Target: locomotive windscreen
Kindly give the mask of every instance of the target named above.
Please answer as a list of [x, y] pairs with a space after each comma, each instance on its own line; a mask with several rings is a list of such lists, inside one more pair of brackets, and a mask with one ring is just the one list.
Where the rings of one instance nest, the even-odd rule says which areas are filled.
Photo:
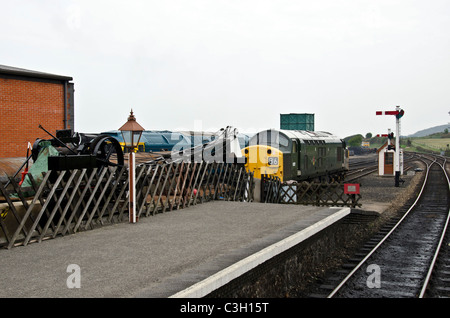
[[276, 130], [267, 130], [258, 133], [250, 140], [249, 145], [265, 145], [273, 147], [278, 149], [284, 152], [291, 152], [292, 147], [292, 143], [290, 139], [284, 134]]

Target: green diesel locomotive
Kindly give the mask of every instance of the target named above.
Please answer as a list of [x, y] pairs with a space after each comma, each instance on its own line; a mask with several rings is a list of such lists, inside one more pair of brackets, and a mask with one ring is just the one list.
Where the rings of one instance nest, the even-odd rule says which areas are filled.
[[263, 174], [278, 176], [282, 181], [295, 180], [313, 180], [322, 181], [341, 180], [348, 169], [348, 152], [344, 141], [331, 133], [295, 130], [277, 130], [272, 129], [259, 132], [250, 139], [248, 147], [244, 148], [242, 152], [246, 159], [245, 165], [247, 170], [254, 172], [255, 178], [261, 178]]

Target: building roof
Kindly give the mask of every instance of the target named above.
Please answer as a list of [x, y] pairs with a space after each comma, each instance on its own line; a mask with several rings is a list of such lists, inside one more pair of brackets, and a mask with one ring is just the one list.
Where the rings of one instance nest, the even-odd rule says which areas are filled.
[[286, 136], [289, 139], [297, 138], [302, 141], [309, 140], [322, 140], [328, 143], [342, 143], [342, 141], [339, 137], [332, 134], [328, 132], [322, 131], [317, 131], [295, 130], [286, 130], [282, 129], [278, 130], [274, 129], [270, 129], [268, 130], [264, 130], [253, 136], [253, 138], [259, 138], [255, 135], [262, 134], [266, 134], [269, 132], [275, 133], [275, 134], [279, 133]]
[[16, 76], [20, 76], [38, 78], [48, 79], [59, 80], [68, 81], [73, 80], [73, 78], [68, 76], [59, 75], [42, 72], [24, 69], [10, 66], [2, 65], [0, 65], [0, 75], [3, 74]]
[[[377, 154], [378, 154], [385, 148], [389, 145], [389, 141], [387, 141], [378, 149], [377, 150]], [[394, 150], [388, 150], [386, 151], [393, 152], [394, 152]]]
[[292, 139], [293, 138], [297, 138], [303, 141], [306, 140], [322, 140], [329, 143], [342, 143], [342, 141], [339, 137], [332, 134], [328, 132], [322, 131], [318, 131], [296, 130], [286, 130], [280, 129], [279, 131], [287, 136]]

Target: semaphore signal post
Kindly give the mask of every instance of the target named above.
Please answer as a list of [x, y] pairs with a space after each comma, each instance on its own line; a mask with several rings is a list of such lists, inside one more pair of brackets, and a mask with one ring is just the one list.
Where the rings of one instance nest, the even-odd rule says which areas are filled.
[[396, 110], [394, 111], [376, 111], [376, 115], [394, 115], [396, 118], [396, 126], [395, 151], [395, 187], [399, 187], [400, 177], [400, 120], [401, 118], [404, 114], [404, 110], [399, 107], [401, 106], [396, 106]]

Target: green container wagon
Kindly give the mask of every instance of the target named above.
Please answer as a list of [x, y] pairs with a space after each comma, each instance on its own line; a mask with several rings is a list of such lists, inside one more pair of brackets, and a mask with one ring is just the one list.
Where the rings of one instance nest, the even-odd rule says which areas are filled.
[[280, 114], [280, 129], [291, 130], [301, 130], [314, 131], [314, 114], [302, 113], [292, 113], [288, 114]]

